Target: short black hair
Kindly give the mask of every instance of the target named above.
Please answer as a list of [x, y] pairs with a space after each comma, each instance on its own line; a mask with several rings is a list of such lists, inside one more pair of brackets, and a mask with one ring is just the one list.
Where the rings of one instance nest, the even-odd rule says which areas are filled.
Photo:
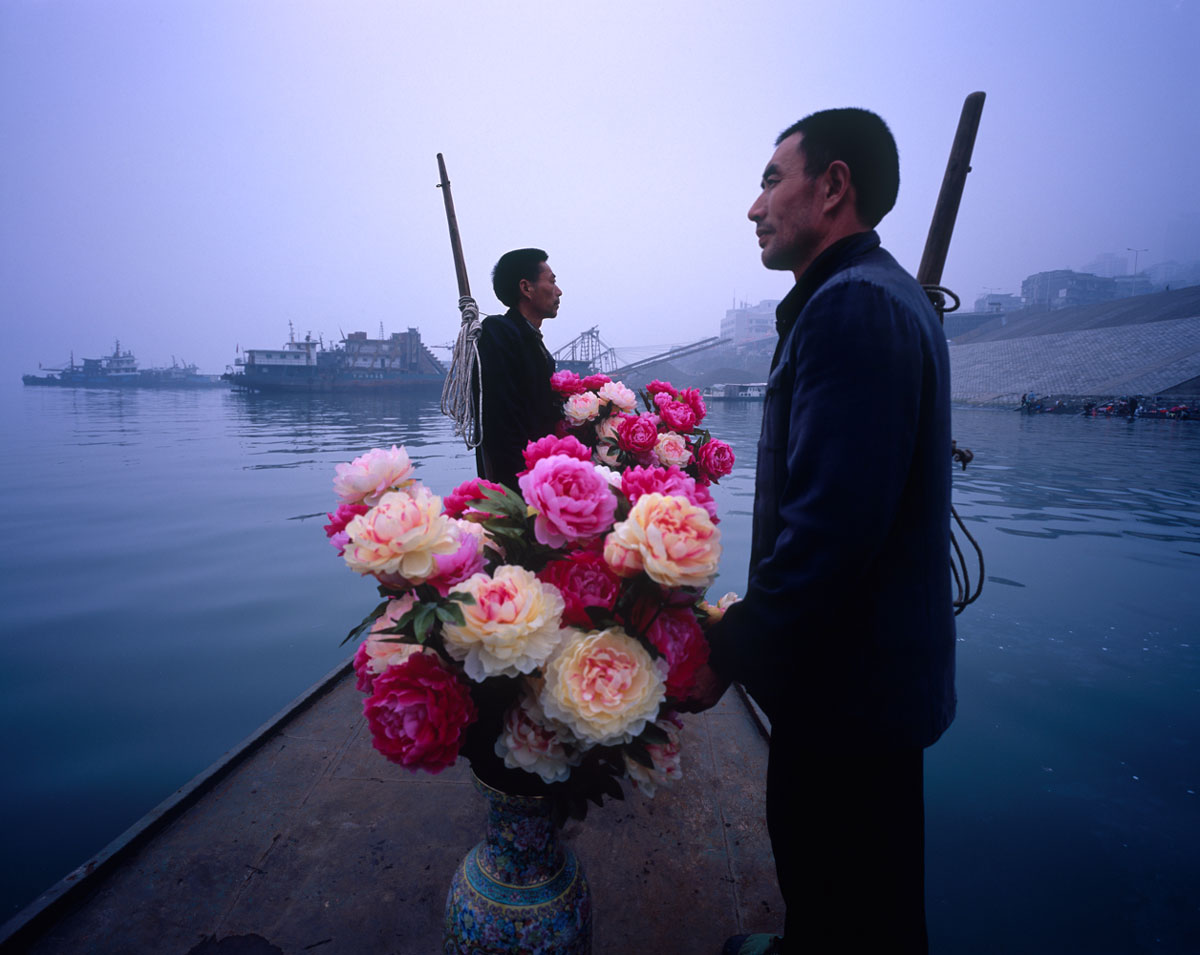
[[897, 146], [890, 130], [882, 118], [868, 110], [856, 108], [842, 108], [815, 112], [797, 122], [781, 133], [775, 142], [776, 147], [795, 133], [802, 133], [801, 149], [805, 157], [805, 174], [811, 177], [822, 174], [833, 161], [841, 160], [849, 168], [856, 193], [856, 212], [863, 223], [872, 228], [894, 207], [899, 187], [899, 163]]
[[507, 252], [501, 256], [492, 272], [492, 285], [496, 296], [506, 307], [515, 308], [520, 303], [520, 281], [525, 280], [536, 283], [541, 271], [541, 264], [547, 261], [548, 255], [544, 250], [533, 248], [525, 248]]

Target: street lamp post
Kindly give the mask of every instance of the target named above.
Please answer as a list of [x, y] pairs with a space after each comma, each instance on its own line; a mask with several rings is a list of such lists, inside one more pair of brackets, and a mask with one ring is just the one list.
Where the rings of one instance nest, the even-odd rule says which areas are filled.
[[1131, 251], [1134, 252], [1133, 272], [1131, 273], [1130, 290], [1130, 296], [1134, 296], [1134, 285], [1137, 273], [1137, 261], [1139, 253], [1150, 251], [1147, 249], [1138, 249], [1127, 247], [1127, 251]]

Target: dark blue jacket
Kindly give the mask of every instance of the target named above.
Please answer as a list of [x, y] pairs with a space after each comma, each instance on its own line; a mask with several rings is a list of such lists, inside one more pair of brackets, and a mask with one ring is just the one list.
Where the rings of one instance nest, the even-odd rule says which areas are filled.
[[821, 254], [776, 310], [780, 336], [768, 382], [758, 454], [751, 562], [747, 592], [711, 633], [714, 666], [727, 677], [743, 681], [774, 722], [786, 721], [800, 742], [817, 748], [927, 746], [936, 740], [954, 718], [954, 631], [949, 562], [950, 456], [949, 356], [940, 322], [922, 290], [868, 231], [844, 239]]

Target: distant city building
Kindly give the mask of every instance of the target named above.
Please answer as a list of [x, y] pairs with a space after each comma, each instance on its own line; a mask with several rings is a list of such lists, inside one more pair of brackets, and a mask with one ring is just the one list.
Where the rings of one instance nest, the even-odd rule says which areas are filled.
[[1109, 301], [1119, 296], [1115, 279], [1069, 270], [1054, 270], [1031, 275], [1022, 282], [1022, 298], [1026, 307], [1056, 309], [1070, 306], [1092, 304]]
[[1097, 256], [1089, 262], [1083, 265], [1082, 272], [1093, 274], [1100, 277], [1113, 278], [1120, 275], [1126, 274], [1129, 268], [1129, 262], [1126, 256], [1110, 252], [1106, 252]]
[[762, 339], [774, 337], [776, 333], [775, 318], [775, 310], [780, 300], [764, 300], [753, 306], [743, 302], [737, 307], [727, 310], [725, 317], [721, 322], [720, 333], [722, 338], [730, 339], [735, 347], [743, 346]]
[[975, 313], [992, 313], [999, 314], [1017, 310], [1023, 307], [1023, 301], [1020, 297], [1010, 293], [990, 293], [978, 297], [975, 301], [974, 308]]

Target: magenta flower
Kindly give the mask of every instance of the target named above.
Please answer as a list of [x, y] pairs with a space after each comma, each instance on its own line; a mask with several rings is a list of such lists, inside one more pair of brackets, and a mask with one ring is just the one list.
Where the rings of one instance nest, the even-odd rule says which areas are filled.
[[714, 524], [718, 523], [716, 506], [709, 491], [677, 467], [673, 466], [667, 469], [656, 467], [634, 467], [626, 470], [622, 476], [622, 491], [633, 505], [642, 494], [653, 493], [683, 497], [692, 503], [705, 509]]
[[347, 524], [355, 517], [366, 513], [370, 510], [370, 506], [359, 504], [340, 504], [335, 512], [327, 513], [330, 523], [323, 526], [331, 545], [337, 549], [339, 556], [343, 554], [346, 545], [349, 541], [349, 537], [345, 530]]
[[364, 702], [363, 711], [373, 738], [373, 746], [389, 760], [411, 770], [421, 769], [435, 775], [455, 762], [462, 744], [465, 728], [475, 721], [477, 712], [468, 687], [431, 652], [415, 652], [399, 665], [391, 666], [375, 679], [373, 693]]
[[535, 441], [529, 442], [523, 452], [527, 471], [533, 468], [537, 461], [556, 454], [563, 454], [582, 461], [589, 461], [591, 457], [591, 451], [572, 435], [561, 437], [554, 435], [547, 435]]
[[670, 430], [683, 434], [691, 432], [694, 428], [697, 420], [695, 413], [688, 404], [672, 399], [662, 393], [655, 396], [655, 401], [658, 407], [661, 417]]
[[694, 414], [696, 424], [698, 424], [705, 418], [707, 411], [703, 398], [699, 390], [695, 388], [690, 388], [679, 391], [678, 400], [688, 405], [692, 410]]
[[658, 380], [654, 380], [646, 387], [646, 391], [652, 396], [652, 400], [657, 401], [658, 394], [666, 394], [672, 398], [677, 395], [677, 391], [671, 383]]
[[550, 380], [551, 388], [563, 398], [588, 390], [586, 386], [582, 384], [580, 377], [577, 373], [567, 370], [562, 370], [552, 373]]
[[617, 428], [618, 445], [624, 450], [639, 455], [647, 454], [654, 449], [658, 438], [658, 416], [650, 414], [621, 415]]
[[716, 481], [732, 472], [735, 461], [735, 457], [731, 447], [725, 442], [716, 439], [712, 439], [700, 446], [696, 451], [698, 464], [703, 474], [712, 481]]
[[612, 610], [619, 594], [620, 580], [610, 569], [601, 553], [588, 550], [580, 550], [572, 553], [566, 558], [552, 561], [537, 575], [539, 579], [556, 587], [563, 596], [565, 607], [562, 618], [563, 626], [574, 626], [587, 630], [593, 629], [593, 625], [587, 612], [586, 607], [597, 607]]
[[447, 516], [457, 518], [465, 516], [470, 517], [475, 516], [482, 517], [487, 516], [469, 507], [470, 501], [484, 500], [483, 488], [488, 488], [499, 491], [504, 489], [499, 484], [479, 478], [472, 478], [453, 489], [443, 502], [444, 510]]
[[677, 700], [685, 700], [694, 688], [696, 672], [709, 659], [709, 646], [691, 608], [663, 608], [653, 619], [646, 632], [646, 636], [667, 661], [669, 666], [666, 686], [667, 696]]
[[529, 472], [519, 477], [520, 492], [530, 508], [537, 512], [534, 529], [536, 539], [542, 544], [557, 548], [570, 542], [586, 540], [607, 531], [612, 525], [617, 502], [605, 477], [591, 464], [563, 454], [540, 459]]
[[602, 386], [611, 382], [612, 380], [609, 376], [602, 374], [593, 374], [582, 379], [581, 383], [584, 390], [599, 391]]

